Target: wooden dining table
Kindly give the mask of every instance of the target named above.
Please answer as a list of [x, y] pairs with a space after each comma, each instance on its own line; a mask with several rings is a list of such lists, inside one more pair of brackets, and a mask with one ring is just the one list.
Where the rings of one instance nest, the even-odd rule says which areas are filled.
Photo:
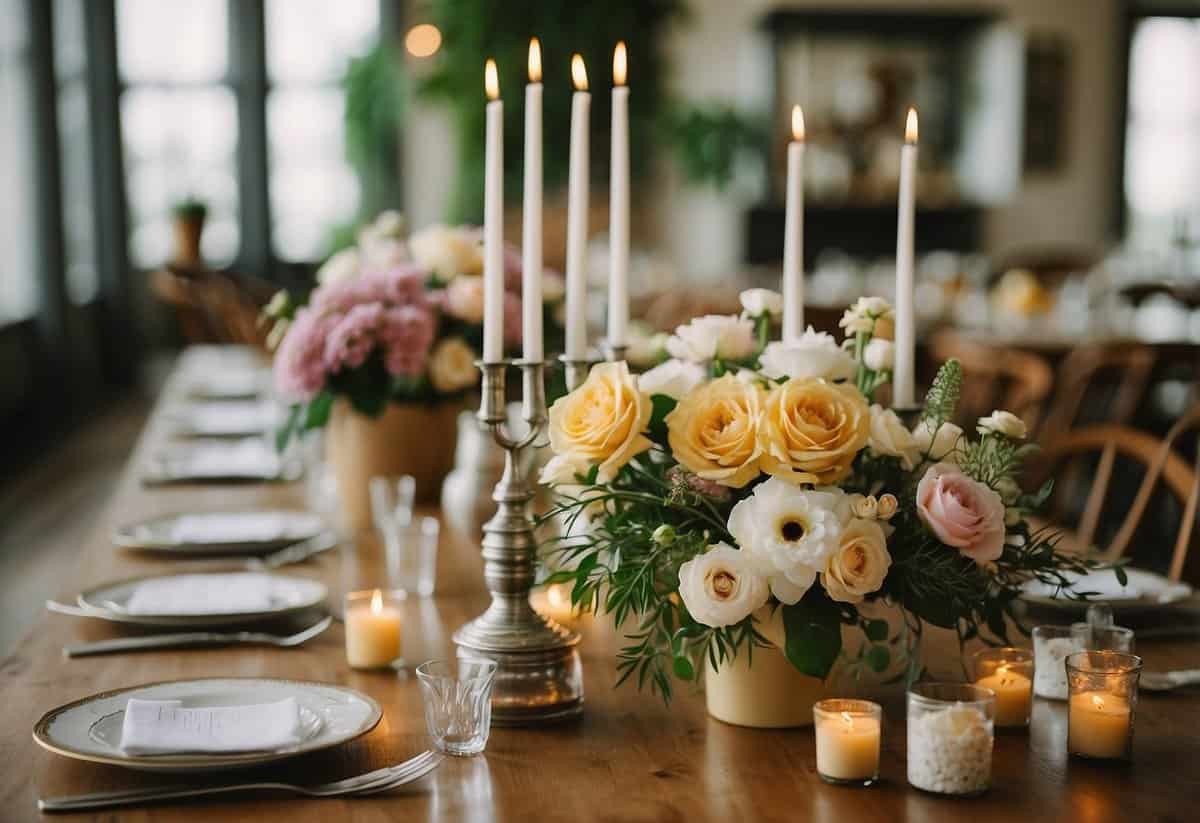
[[[996, 734], [992, 788], [978, 799], [951, 799], [920, 792], [906, 784], [903, 691], [886, 702], [880, 783], [866, 789], [827, 785], [817, 777], [812, 729], [764, 730], [734, 727], [708, 717], [700, 689], [681, 683], [670, 705], [629, 685], [615, 686], [615, 653], [623, 638], [604, 618], [584, 618], [581, 626], [586, 708], [578, 720], [533, 728], [494, 728], [483, 756], [447, 759], [430, 777], [388, 794], [360, 798], [308, 799], [281, 793], [248, 793], [75, 815], [95, 821], [383, 821], [464, 820], [594, 821], [807, 820], [822, 822], [897, 821], [1195, 821], [1200, 801], [1200, 692], [1144, 693], [1138, 706], [1133, 762], [1108, 764], [1068, 758], [1066, 704], [1036, 699], [1029, 731]], [[37, 819], [37, 798], [174, 783], [181, 779], [69, 759], [40, 749], [30, 735], [35, 723], [47, 710], [94, 693], [155, 682], [201, 677], [269, 677], [337, 683], [367, 693], [383, 706], [383, 720], [370, 734], [340, 747], [242, 773], [191, 780], [252, 777], [298, 783], [324, 782], [397, 763], [428, 748], [420, 691], [411, 667], [425, 659], [453, 655], [452, 633], [487, 604], [477, 541], [443, 531], [435, 597], [405, 602], [404, 670], [384, 673], [351, 670], [346, 663], [341, 623], [299, 648], [236, 647], [150, 651], [71, 659], [62, 654], [67, 644], [126, 635], [131, 631], [99, 620], [44, 613], [0, 668], [0, 821]], [[104, 582], [198, 567], [186, 562], [116, 549], [110, 537], [117, 526], [169, 513], [304, 507], [303, 483], [145, 487], [141, 467], [171, 438], [164, 411], [179, 398], [162, 398], [101, 517], [71, 565], [61, 569], [59, 598], [72, 603], [78, 591]], [[280, 571], [325, 581], [335, 605], [346, 590], [383, 585], [375, 540], [365, 535], [319, 557]], [[1194, 634], [1137, 641], [1148, 669], [1200, 668], [1200, 639]], [[925, 655], [957, 655], [957, 649], [931, 641]]]

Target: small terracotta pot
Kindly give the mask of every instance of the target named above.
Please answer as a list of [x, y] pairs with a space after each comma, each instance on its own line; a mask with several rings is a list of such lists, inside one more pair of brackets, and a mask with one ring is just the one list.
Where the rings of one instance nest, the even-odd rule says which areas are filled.
[[372, 528], [369, 488], [370, 477], [409, 474], [415, 478], [417, 502], [433, 502], [437, 500], [444, 480], [454, 463], [457, 415], [463, 407], [463, 400], [433, 405], [391, 403], [379, 418], [370, 418], [355, 411], [346, 400], [335, 404], [327, 429], [327, 458], [334, 472], [344, 527], [352, 533]]

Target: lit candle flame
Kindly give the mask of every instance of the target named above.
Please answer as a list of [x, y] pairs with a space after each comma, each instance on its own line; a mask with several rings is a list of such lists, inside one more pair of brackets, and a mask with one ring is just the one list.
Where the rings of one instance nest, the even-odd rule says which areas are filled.
[[1092, 701], [1095, 709], [1099, 710], [1103, 710], [1105, 705], [1103, 699], [1097, 695], [1092, 695]]
[[840, 714], [847, 727], [851, 727], [853, 723], [853, 719], [850, 713], [843, 710]]
[[909, 144], [916, 144], [918, 141], [918, 118], [915, 108], [910, 107], [907, 114], [905, 130], [905, 142]]
[[566, 598], [563, 593], [563, 587], [557, 583], [547, 588], [547, 601], [550, 606], [555, 607], [559, 607], [567, 602]]
[[540, 83], [542, 79], [542, 65], [540, 41], [535, 37], [530, 40], [528, 59], [528, 69], [529, 79], [531, 83]]
[[381, 613], [383, 604], [382, 595], [381, 590], [375, 590], [372, 596], [370, 607], [371, 614], [377, 615]]
[[626, 83], [627, 69], [627, 56], [626, 47], [624, 41], [619, 41], [614, 49], [613, 66], [613, 71], [614, 85], [623, 87]]
[[805, 131], [804, 120], [802, 110], [799, 105], [794, 105], [791, 114], [791, 124], [793, 141], [805, 141]]
[[497, 71], [495, 61], [489, 58], [486, 62], [485, 67], [485, 89], [488, 99], [493, 101], [498, 99], [499, 93], [499, 88]]
[[571, 68], [573, 81], [577, 91], [588, 91], [588, 83], [586, 70], [583, 59], [577, 52], [572, 58]]

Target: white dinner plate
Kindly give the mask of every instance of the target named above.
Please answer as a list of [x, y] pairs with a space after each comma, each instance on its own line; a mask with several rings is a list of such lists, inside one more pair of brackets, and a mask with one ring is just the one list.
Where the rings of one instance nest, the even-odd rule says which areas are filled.
[[181, 483], [247, 483], [297, 480], [302, 474], [302, 465], [298, 459], [286, 458], [275, 453], [272, 447], [259, 437], [239, 440], [199, 442], [167, 448], [152, 456], [146, 464], [142, 480], [147, 485], [159, 485]]
[[[326, 529], [326, 525], [318, 515], [303, 511], [263, 510], [240, 512], [204, 512], [173, 514], [123, 526], [114, 531], [112, 540], [120, 548], [177, 555], [261, 555], [315, 536]], [[208, 518], [221, 527], [214, 538], [203, 539], [203, 529], [192, 530], [191, 526], [201, 526]], [[270, 530], [248, 522], [243, 534], [238, 535], [236, 525], [239, 518], [260, 518], [270, 524]]]
[[1031, 581], [1023, 587], [1022, 599], [1037, 605], [1076, 611], [1093, 604], [1106, 605], [1117, 611], [1143, 611], [1167, 608], [1192, 596], [1193, 588], [1185, 583], [1173, 583], [1163, 576], [1146, 570], [1126, 567], [1127, 583], [1122, 587], [1112, 570], [1095, 571], [1075, 580], [1071, 585], [1071, 590], [1096, 592], [1086, 603], [1071, 598], [1053, 586]]
[[178, 406], [166, 412], [174, 436], [182, 438], [232, 438], [258, 436], [274, 431], [285, 419], [278, 407], [256, 400], [219, 400]]
[[[383, 717], [379, 704], [367, 695], [342, 686], [314, 682], [258, 678], [211, 678], [163, 682], [114, 690], [89, 696], [48, 711], [35, 725], [32, 737], [45, 749], [69, 758], [155, 772], [206, 772], [251, 767], [344, 744], [371, 731]], [[295, 698], [300, 708], [303, 738], [297, 745], [257, 752], [130, 755], [121, 750], [120, 743], [125, 707], [131, 697], [150, 700], [181, 700], [184, 707], [254, 705]]]
[[[77, 598], [78, 605], [96, 618], [128, 624], [185, 628], [202, 628], [238, 625], [288, 617], [325, 604], [327, 596], [327, 588], [322, 582], [305, 578], [260, 572], [248, 573], [266, 577], [269, 582], [271, 608], [262, 611], [182, 614], [161, 614], [131, 613], [124, 610], [138, 585], [147, 581], [163, 581], [186, 576], [206, 576], [202, 573], [150, 576], [104, 584], [83, 592]], [[228, 576], [230, 572], [214, 573]]]

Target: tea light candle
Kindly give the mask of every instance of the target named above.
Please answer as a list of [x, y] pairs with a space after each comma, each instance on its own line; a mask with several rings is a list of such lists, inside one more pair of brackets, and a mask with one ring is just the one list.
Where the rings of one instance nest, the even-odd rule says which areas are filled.
[[977, 679], [976, 685], [992, 690], [996, 695], [996, 710], [994, 722], [997, 727], [1019, 727], [1029, 725], [1032, 700], [1032, 680], [1021, 673], [1001, 664], [993, 674]]
[[389, 667], [401, 657], [401, 613], [398, 606], [379, 589], [372, 592], [354, 592], [347, 595], [344, 618], [347, 661], [352, 668], [360, 669], [383, 668]]
[[881, 709], [878, 704], [860, 700], [824, 700], [814, 705], [814, 725], [816, 741], [817, 773], [828, 782], [869, 784], [878, 777], [881, 739]]
[[566, 623], [572, 621], [576, 616], [571, 601], [570, 588], [565, 584], [556, 583], [548, 586], [541, 592], [535, 592], [533, 596], [533, 606], [536, 612], [545, 617], [560, 623]]
[[1127, 699], [1112, 693], [1091, 691], [1071, 694], [1068, 712], [1069, 717], [1068, 748], [1071, 753], [1093, 758], [1109, 759], [1122, 758], [1127, 754], [1131, 730], [1131, 708]]

